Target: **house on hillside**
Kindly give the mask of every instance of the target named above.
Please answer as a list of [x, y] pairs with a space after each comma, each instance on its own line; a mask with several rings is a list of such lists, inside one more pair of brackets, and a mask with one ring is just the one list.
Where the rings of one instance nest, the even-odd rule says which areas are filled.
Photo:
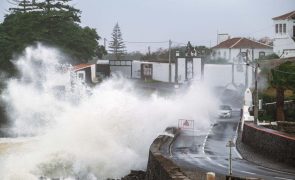
[[274, 41], [273, 40], [274, 46], [274, 51], [279, 57], [284, 58], [291, 57], [295, 57], [295, 11], [293, 11], [286, 14], [276, 17], [272, 18], [274, 23], [275, 32]]
[[[241, 57], [242, 57], [251, 61], [258, 59], [264, 56], [269, 55], [273, 53], [273, 47], [250, 39], [241, 37], [231, 38], [230, 39], [228, 35], [228, 38], [222, 37], [223, 38], [218, 38], [219, 40], [218, 44], [216, 46], [212, 47], [212, 58], [216, 60], [221, 59], [225, 59], [229, 61], [230, 62], [234, 62], [241, 59]], [[221, 35], [224, 36], [224, 34]]]

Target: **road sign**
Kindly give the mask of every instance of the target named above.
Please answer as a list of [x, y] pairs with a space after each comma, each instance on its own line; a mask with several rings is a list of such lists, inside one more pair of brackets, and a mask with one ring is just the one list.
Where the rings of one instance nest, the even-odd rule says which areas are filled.
[[178, 127], [182, 129], [194, 129], [194, 120], [179, 119], [178, 123]]
[[226, 147], [235, 147], [235, 146], [234, 142], [230, 140], [226, 145]]

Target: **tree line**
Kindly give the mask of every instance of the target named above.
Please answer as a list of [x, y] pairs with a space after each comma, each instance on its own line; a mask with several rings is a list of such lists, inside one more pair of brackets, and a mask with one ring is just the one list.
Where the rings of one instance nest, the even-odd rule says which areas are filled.
[[72, 64], [75, 64], [85, 62], [95, 57], [101, 58], [106, 52], [104, 46], [99, 45], [98, 41], [100, 38], [95, 29], [88, 27], [81, 27], [79, 24], [81, 11], [68, 4], [72, 0], [14, 0], [15, 6], [9, 9], [9, 14], [5, 15], [4, 21], [0, 25], [0, 70], [5, 72], [13, 76], [16, 72], [10, 60], [12, 59], [14, 54], [20, 53], [28, 46], [33, 45], [38, 42], [40, 42], [50, 46], [54, 46], [59, 48], [71, 57]]

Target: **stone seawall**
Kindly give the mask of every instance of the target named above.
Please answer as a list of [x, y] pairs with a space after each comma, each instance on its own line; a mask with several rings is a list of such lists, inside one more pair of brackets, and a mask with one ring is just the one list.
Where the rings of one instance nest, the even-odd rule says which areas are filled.
[[248, 145], [254, 149], [255, 149], [257, 153], [260, 153], [270, 158], [279, 162], [285, 163], [295, 167], [295, 155], [294, 151], [295, 147], [295, 136], [292, 136], [278, 131], [265, 128], [261, 126], [258, 126], [252, 123], [245, 123], [243, 132], [242, 137], [242, 142]]
[[170, 128], [167, 132], [171, 133], [172, 136], [166, 135], [161, 135], [156, 139], [154, 141], [150, 148], [148, 164], [146, 172], [146, 180], [189, 180], [189, 178], [182, 172], [180, 168], [176, 165], [168, 158], [170, 155], [170, 146], [174, 139], [178, 134], [179, 133], [177, 129], [175, 128]]

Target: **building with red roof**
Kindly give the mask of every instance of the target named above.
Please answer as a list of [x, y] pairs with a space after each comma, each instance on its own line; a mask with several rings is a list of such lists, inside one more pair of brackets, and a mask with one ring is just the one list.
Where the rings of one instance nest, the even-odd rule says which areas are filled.
[[233, 62], [241, 59], [242, 56], [245, 60], [247, 59], [250, 61], [261, 58], [262, 57], [273, 53], [273, 47], [247, 38], [242, 37], [228, 38], [230, 37], [224, 38], [224, 34], [222, 34], [223, 38], [218, 38], [220, 43], [213, 47], [212, 48], [212, 53], [213, 59], [225, 59], [230, 61], [228, 62]]

